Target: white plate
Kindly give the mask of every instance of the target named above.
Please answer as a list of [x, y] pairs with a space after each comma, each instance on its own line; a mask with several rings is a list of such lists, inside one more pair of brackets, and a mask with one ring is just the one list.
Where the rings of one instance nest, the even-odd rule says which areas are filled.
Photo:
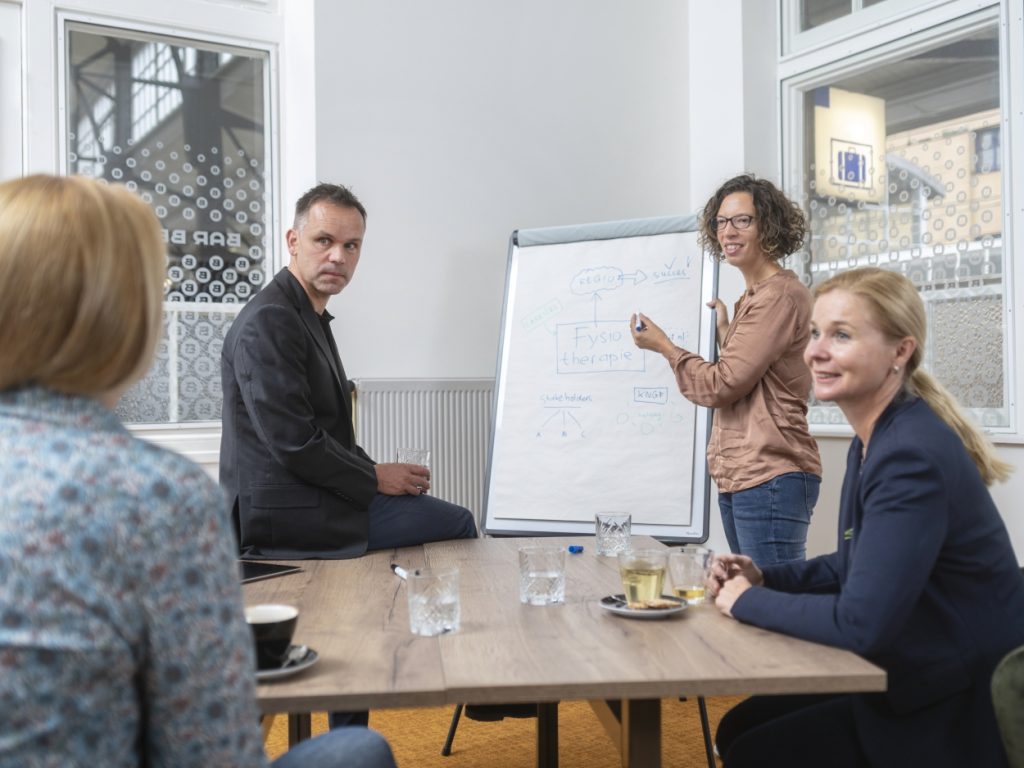
[[679, 598], [667, 595], [662, 595], [662, 599], [675, 603], [674, 607], [664, 608], [655, 608], [635, 609], [629, 607], [623, 594], [609, 595], [600, 600], [601, 607], [614, 614], [630, 618], [643, 619], [659, 619], [679, 614], [688, 608], [686, 602]]
[[256, 677], [258, 681], [263, 682], [288, 677], [308, 668], [317, 662], [319, 657], [316, 651], [310, 648], [303, 659], [288, 666], [283, 668], [262, 670], [257, 670]]

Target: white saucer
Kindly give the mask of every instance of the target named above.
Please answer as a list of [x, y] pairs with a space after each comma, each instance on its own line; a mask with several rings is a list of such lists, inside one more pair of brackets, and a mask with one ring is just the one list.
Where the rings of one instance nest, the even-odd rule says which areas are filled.
[[642, 609], [630, 608], [623, 594], [609, 595], [601, 599], [599, 603], [601, 607], [616, 615], [638, 619], [659, 619], [679, 614], [687, 609], [687, 603], [682, 599], [667, 595], [662, 595], [662, 599], [673, 602], [674, 606], [666, 608], [646, 608]]
[[317, 653], [314, 649], [310, 648], [304, 658], [283, 668], [257, 670], [256, 675], [257, 680], [262, 682], [279, 679], [291, 676], [308, 668], [317, 662], [319, 657]]

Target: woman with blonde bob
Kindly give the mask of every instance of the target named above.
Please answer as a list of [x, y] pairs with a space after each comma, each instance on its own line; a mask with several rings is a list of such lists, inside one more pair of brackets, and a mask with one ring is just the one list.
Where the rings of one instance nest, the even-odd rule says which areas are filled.
[[[126, 189], [79, 177], [34, 176], [0, 184], [0, 703], [0, 766], [65, 765], [143, 766], [261, 766], [266, 764], [256, 706], [252, 639], [244, 619], [235, 563], [235, 546], [222, 493], [202, 469], [182, 457], [131, 437], [112, 411], [121, 395], [150, 367], [160, 330], [166, 255], [159, 223], [150, 208]], [[299, 745], [274, 765], [393, 768], [390, 749], [379, 735], [365, 729], [343, 729]]]
[[841, 497], [837, 552], [807, 562], [758, 568], [748, 557], [729, 555], [717, 558], [707, 585], [720, 611], [743, 622], [856, 652], [887, 671], [885, 693], [820, 696], [754, 697], [738, 705], [723, 718], [716, 739], [727, 768], [760, 765], [821, 766], [1005, 766], [1008, 760], [1001, 746], [989, 689], [994, 667], [1007, 652], [1024, 642], [1024, 582], [1005, 527], [986, 486], [1008, 476], [1009, 469], [944, 388], [921, 368], [926, 329], [924, 306], [912, 282], [897, 273], [866, 267], [837, 275], [817, 288], [806, 357], [818, 399], [837, 403], [854, 430]]

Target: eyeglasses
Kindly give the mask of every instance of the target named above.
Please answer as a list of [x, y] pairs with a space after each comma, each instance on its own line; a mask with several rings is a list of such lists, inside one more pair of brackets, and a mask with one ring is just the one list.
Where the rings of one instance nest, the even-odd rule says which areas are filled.
[[711, 222], [715, 231], [723, 230], [730, 223], [738, 230], [746, 230], [757, 217], [745, 214], [741, 214], [730, 217], [717, 217]]

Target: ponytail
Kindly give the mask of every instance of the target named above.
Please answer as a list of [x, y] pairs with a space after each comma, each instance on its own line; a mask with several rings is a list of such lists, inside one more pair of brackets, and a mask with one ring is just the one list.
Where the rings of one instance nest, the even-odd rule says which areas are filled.
[[967, 451], [976, 465], [986, 485], [990, 485], [994, 482], [1008, 479], [1013, 469], [1012, 465], [1000, 459], [996, 454], [991, 442], [986, 437], [962, 410], [954, 397], [933, 377], [918, 367], [907, 379], [906, 387], [909, 392], [922, 398], [941, 419], [960, 437]]

